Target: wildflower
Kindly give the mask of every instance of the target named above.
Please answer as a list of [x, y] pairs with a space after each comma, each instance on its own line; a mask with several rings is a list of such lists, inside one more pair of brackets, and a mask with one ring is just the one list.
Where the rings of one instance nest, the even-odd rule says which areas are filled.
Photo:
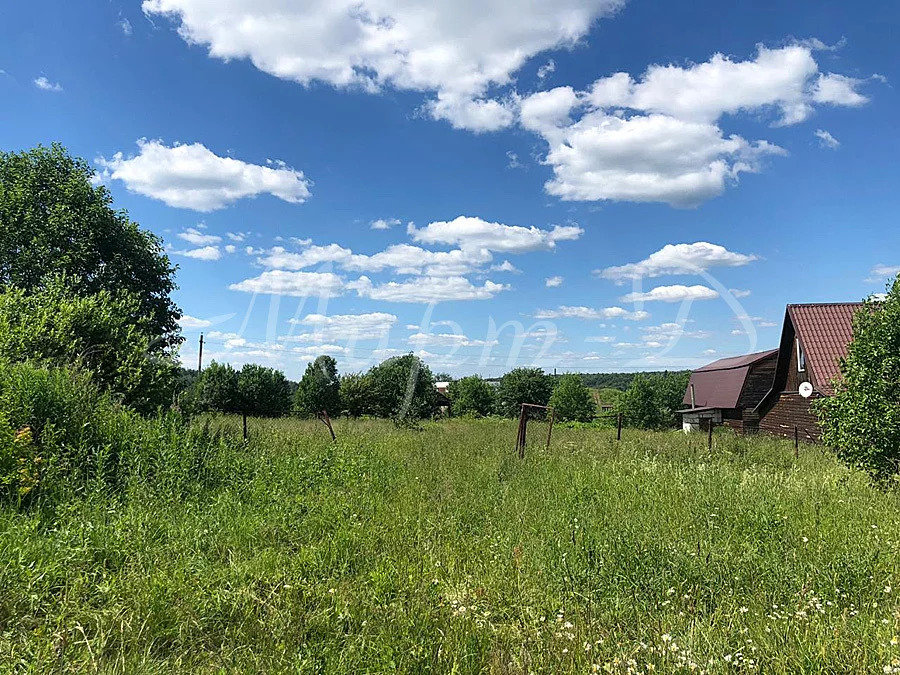
[[746, 607], [742, 606], [741, 608], [740, 606], [739, 612], [743, 614], [747, 613], [750, 610]]
[[883, 590], [885, 594], [890, 594], [892, 591], [892, 589], [890, 585], [886, 585]]

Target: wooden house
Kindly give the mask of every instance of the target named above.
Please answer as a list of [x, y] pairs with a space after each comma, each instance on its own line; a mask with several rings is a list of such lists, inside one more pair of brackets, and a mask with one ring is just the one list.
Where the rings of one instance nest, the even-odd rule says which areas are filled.
[[747, 355], [721, 359], [692, 372], [683, 402], [688, 408], [681, 411], [683, 430], [688, 431], [697, 431], [705, 429], [710, 425], [727, 425], [742, 433], [744, 429], [744, 419], [759, 403], [769, 390], [774, 375], [778, 350], [768, 350]]
[[839, 360], [845, 356], [852, 337], [853, 316], [864, 305], [860, 303], [832, 303], [828, 304], [795, 304], [787, 306], [773, 381], [770, 389], [745, 421], [747, 429], [754, 427], [769, 433], [793, 437], [796, 432], [802, 438], [815, 441], [821, 436], [817, 419], [809, 406], [818, 398], [835, 394], [832, 383], [839, 375]]

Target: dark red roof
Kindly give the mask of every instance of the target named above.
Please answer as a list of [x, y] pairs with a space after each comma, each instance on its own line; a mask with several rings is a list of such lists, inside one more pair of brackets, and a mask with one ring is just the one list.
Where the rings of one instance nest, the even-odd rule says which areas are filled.
[[831, 381], [839, 376], [839, 360], [846, 356], [848, 346], [852, 339], [852, 327], [854, 314], [863, 307], [863, 303], [832, 303], [830, 304], [800, 304], [788, 305], [787, 310], [803, 349], [813, 382], [817, 390], [827, 395], [834, 395]]
[[[775, 349], [742, 356], [725, 358], [709, 364], [692, 372], [689, 384], [682, 403], [698, 408], [707, 407], [730, 409], [737, 407], [751, 366], [766, 358], [774, 358], [779, 351]], [[691, 385], [693, 385], [694, 400], [692, 401]]]

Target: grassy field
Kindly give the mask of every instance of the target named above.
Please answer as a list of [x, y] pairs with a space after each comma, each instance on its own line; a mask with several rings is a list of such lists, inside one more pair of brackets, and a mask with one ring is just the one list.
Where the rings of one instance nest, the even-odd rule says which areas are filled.
[[[524, 461], [514, 458], [514, 422], [453, 420], [402, 431], [385, 422], [337, 420], [337, 445], [318, 422], [251, 420], [251, 442], [223, 456], [224, 484], [163, 501], [137, 488], [115, 496], [93, 493], [50, 511], [0, 510], [0, 663], [4, 672], [203, 673], [401, 673], [900, 672], [900, 576], [900, 502], [815, 447], [802, 447], [797, 461], [789, 442], [718, 435], [709, 454], [705, 436], [626, 431], [620, 444], [609, 430], [557, 430], [549, 452], [533, 442]], [[240, 420], [218, 420], [236, 431]]]

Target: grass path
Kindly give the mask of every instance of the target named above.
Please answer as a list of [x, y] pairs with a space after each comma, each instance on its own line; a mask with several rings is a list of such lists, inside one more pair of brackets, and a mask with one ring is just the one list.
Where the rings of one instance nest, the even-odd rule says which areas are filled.
[[135, 488], [122, 498], [93, 494], [48, 514], [0, 511], [0, 668], [7, 672], [202, 673], [261, 672], [319, 673], [814, 672], [849, 673], [889, 672], [900, 660], [900, 504], [896, 495], [880, 492], [817, 448], [803, 448], [797, 461], [789, 444], [766, 438], [718, 437], [712, 454], [701, 437], [627, 431], [619, 444], [611, 431], [559, 429], [549, 451], [532, 446], [524, 463], [513, 457], [514, 422], [456, 420], [428, 425], [421, 431], [395, 429], [386, 422], [337, 420], [338, 445], [328, 442], [324, 428], [312, 422], [253, 420], [251, 445], [224, 459], [232, 476], [225, 487], [176, 502], [157, 500]]

